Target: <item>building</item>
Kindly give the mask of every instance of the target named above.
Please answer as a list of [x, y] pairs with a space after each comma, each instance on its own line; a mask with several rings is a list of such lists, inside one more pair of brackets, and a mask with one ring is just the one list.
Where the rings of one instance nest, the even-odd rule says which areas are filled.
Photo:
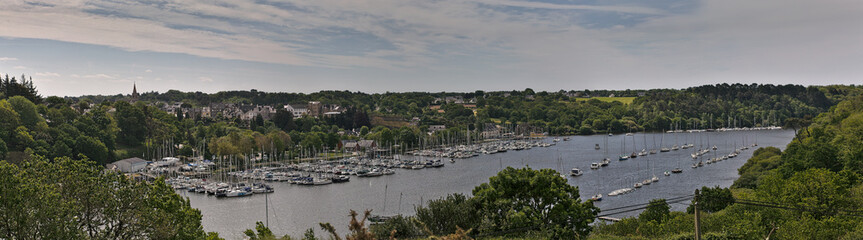
[[132, 100], [132, 102], [134, 102], [138, 100], [139, 96], [139, 95], [136, 88], [136, 83], [133, 83], [133, 91], [131, 96]]
[[308, 114], [308, 109], [306, 104], [286, 104], [284, 107], [286, 111], [288, 111], [292, 113], [294, 117], [295, 118], [299, 118], [303, 116], [304, 115]]
[[438, 131], [445, 130], [446, 128], [446, 126], [444, 125], [431, 125], [428, 127], [428, 131], [432, 133]]
[[308, 114], [309, 115], [316, 117], [318, 117], [322, 116], [323, 112], [323, 107], [320, 101], [310, 101], [307, 106]]
[[106, 165], [107, 169], [121, 172], [126, 173], [130, 173], [137, 172], [145, 168], [150, 163], [144, 159], [136, 158], [128, 158], [111, 163]]

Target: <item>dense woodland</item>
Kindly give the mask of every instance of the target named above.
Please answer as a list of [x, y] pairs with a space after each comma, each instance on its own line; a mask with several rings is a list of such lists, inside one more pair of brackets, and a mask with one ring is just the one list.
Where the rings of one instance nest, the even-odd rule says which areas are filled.
[[[333, 91], [305, 94], [238, 91], [211, 94], [171, 91], [164, 93], [148, 92], [132, 103], [127, 96], [41, 97], [29, 77], [4, 77], [0, 83], [0, 159], [10, 160], [1, 164], [2, 188], [3, 204], [0, 234], [8, 238], [66, 238], [127, 238], [128, 234], [147, 234], [128, 238], [206, 238], [200, 227], [200, 214], [158, 180], [155, 184], [132, 183], [100, 170], [105, 163], [128, 157], [154, 158], [166, 153], [181, 156], [242, 156], [259, 151], [283, 156], [334, 149], [342, 139], [375, 139], [385, 146], [397, 143], [411, 148], [438, 136], [455, 136], [467, 130], [481, 131], [490, 124], [529, 126], [553, 134], [588, 134], [607, 131], [617, 132], [735, 126], [783, 125], [797, 130], [797, 136], [783, 153], [775, 149], [761, 149], [740, 170], [741, 177], [731, 189], [704, 188], [709, 213], [704, 216], [705, 231], [716, 236], [732, 238], [762, 238], [770, 233], [783, 239], [854, 239], [863, 236], [859, 214], [863, 205], [863, 190], [859, 180], [863, 171], [863, 89], [855, 86], [823, 86], [719, 84], [676, 90], [579, 91], [583, 94], [632, 97], [630, 103], [612, 98], [569, 97], [573, 92], [537, 92], [531, 91], [448, 93], [395, 93], [373, 94]], [[416, 218], [404, 218], [387, 231], [375, 230], [380, 238], [400, 226], [422, 234], [448, 235], [470, 228], [475, 234], [522, 229], [542, 237], [575, 236], [579, 237], [690, 238], [693, 218], [688, 213], [668, 212], [666, 202], [658, 199], [642, 216], [607, 225], [588, 227], [589, 217], [597, 214], [591, 203], [567, 202], [567, 198], [577, 198], [578, 191], [556, 183], [548, 170], [507, 169], [487, 184], [476, 187], [472, 197], [453, 196], [419, 209]], [[315, 100], [349, 108], [339, 118], [294, 117], [289, 112], [279, 111], [271, 120], [203, 119], [169, 114], [150, 103], [158, 101], [178, 101], [190, 106], [204, 106], [210, 103], [227, 102], [276, 105]], [[565, 206], [559, 210], [579, 218], [557, 217], [519, 205], [519, 199], [529, 198], [553, 199], [548, 204], [529, 207]], [[517, 187], [537, 181], [549, 182], [548, 196], [521, 195]], [[419, 126], [372, 124], [370, 119], [382, 116], [405, 119], [420, 118]], [[430, 108], [436, 99], [457, 96], [475, 102], [475, 110], [461, 104], [441, 103], [442, 112]], [[426, 127], [443, 123], [449, 129], [427, 136]], [[128, 216], [127, 210], [162, 224], [154, 225]], [[781, 209], [744, 204], [742, 200], [786, 207]], [[452, 212], [465, 217], [457, 219], [441, 218]], [[122, 205], [128, 200], [140, 204]], [[47, 219], [68, 219], [60, 223]], [[88, 186], [80, 189], [65, 186]]]

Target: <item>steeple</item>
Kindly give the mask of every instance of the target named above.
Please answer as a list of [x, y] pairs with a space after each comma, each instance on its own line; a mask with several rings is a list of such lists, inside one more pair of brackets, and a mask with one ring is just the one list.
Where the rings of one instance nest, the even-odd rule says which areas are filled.
[[133, 91], [131, 96], [133, 100], [137, 100], [139, 96], [139, 95], [136, 88], [136, 83], [133, 82]]

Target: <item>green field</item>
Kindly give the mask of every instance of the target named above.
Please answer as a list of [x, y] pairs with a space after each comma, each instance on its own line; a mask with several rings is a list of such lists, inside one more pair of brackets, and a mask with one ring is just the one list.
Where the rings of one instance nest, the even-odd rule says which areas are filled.
[[629, 104], [632, 103], [635, 98], [636, 97], [593, 97], [589, 98], [577, 98], [576, 101], [587, 101], [591, 99], [597, 99], [601, 101], [609, 102], [618, 101], [625, 104]]

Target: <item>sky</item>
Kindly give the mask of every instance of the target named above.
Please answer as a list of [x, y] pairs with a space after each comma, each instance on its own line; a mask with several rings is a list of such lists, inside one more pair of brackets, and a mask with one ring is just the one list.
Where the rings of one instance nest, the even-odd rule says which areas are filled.
[[682, 88], [715, 83], [758, 83], [814, 85], [863, 83], [863, 0], [651, 0], [647, 1], [593, 0], [324, 0], [300, 1], [255, 0], [151, 0], [137, 1], [115, 0], [0, 0], [0, 74], [31, 76], [42, 95], [75, 96], [94, 94], [130, 94], [133, 82], [141, 92], [176, 90], [211, 92], [254, 89], [270, 92], [314, 92], [322, 90], [345, 90], [375, 93], [417, 91], [471, 92], [475, 90], [548, 90]]

